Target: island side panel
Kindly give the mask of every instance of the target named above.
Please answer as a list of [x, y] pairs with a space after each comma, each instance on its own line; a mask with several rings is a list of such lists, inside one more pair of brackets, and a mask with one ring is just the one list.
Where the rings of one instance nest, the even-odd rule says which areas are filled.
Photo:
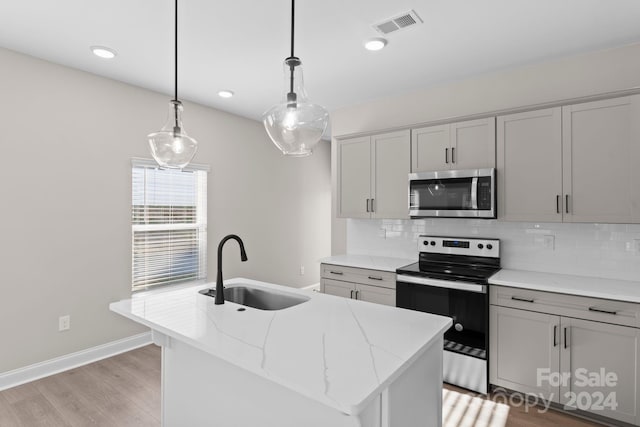
[[381, 427], [442, 427], [443, 357], [443, 336], [438, 337], [430, 346], [397, 380], [392, 383], [388, 389], [382, 396], [382, 416]]
[[241, 427], [257, 426], [264, 427], [380, 427], [380, 398], [375, 399], [359, 416], [350, 416], [299, 394], [282, 386], [237, 367], [172, 338], [163, 348], [162, 358], [163, 410], [163, 427], [208, 427], [212, 426]]

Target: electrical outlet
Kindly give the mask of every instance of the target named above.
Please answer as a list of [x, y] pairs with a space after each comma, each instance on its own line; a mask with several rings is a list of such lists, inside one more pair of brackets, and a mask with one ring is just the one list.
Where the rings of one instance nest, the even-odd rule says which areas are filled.
[[549, 249], [554, 250], [555, 244], [555, 236], [553, 235], [534, 235], [533, 240], [535, 246]]
[[301, 265], [300, 268], [300, 274], [302, 277], [305, 273], [305, 267]]
[[59, 319], [59, 331], [65, 331], [70, 329], [70, 315], [66, 315], [64, 316], [60, 316]]

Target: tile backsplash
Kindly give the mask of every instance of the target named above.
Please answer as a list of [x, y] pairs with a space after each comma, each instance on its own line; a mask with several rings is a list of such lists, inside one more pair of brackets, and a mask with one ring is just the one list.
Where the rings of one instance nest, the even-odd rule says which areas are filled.
[[503, 268], [557, 273], [640, 281], [640, 224], [586, 224], [505, 222], [494, 220], [462, 219], [383, 220], [347, 219], [347, 253], [417, 259], [417, 237], [422, 234], [440, 236], [497, 238], [501, 240], [501, 263]]

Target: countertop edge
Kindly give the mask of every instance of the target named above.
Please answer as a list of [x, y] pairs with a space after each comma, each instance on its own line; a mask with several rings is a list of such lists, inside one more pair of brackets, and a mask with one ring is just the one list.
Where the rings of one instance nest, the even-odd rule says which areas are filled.
[[494, 285], [571, 295], [627, 302], [640, 303], [640, 282], [626, 280], [564, 274], [556, 273], [503, 269], [489, 279], [489, 284]]
[[398, 268], [417, 262], [417, 259], [389, 257], [374, 256], [353, 254], [343, 254], [319, 259], [318, 261], [322, 264], [327, 264], [347, 267], [367, 269], [395, 273], [397, 268]]
[[452, 326], [453, 322], [450, 318], [444, 327], [420, 348], [413, 356], [408, 359], [385, 381], [381, 383], [366, 397], [359, 403], [351, 406], [351, 411], [347, 413], [351, 415], [356, 415], [362, 412], [367, 405], [381, 392], [387, 388], [397, 379], [420, 357], [427, 351], [437, 338]]

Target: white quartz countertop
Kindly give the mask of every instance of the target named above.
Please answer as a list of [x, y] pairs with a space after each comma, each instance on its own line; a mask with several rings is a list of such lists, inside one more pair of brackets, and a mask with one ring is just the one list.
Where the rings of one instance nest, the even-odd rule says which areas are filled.
[[353, 255], [345, 254], [324, 258], [319, 261], [322, 263], [368, 269], [392, 272], [395, 272], [397, 268], [405, 266], [412, 263], [417, 262], [417, 259], [412, 259], [359, 255]]
[[526, 271], [502, 269], [488, 280], [490, 284], [543, 291], [623, 301], [640, 303], [640, 281], [631, 281], [591, 277]]
[[225, 286], [244, 285], [270, 288], [277, 291], [307, 296], [309, 300], [299, 305], [276, 311], [265, 311], [247, 307], [245, 311], [237, 311], [242, 306], [227, 301], [224, 305], [214, 305], [214, 298], [200, 294], [198, 290], [216, 286], [212, 283], [162, 292], [137, 295], [110, 305], [111, 310], [148, 327], [279, 384], [303, 395], [348, 414], [359, 414], [369, 402], [405, 371], [451, 324], [450, 318], [291, 288], [240, 278], [225, 281]]

